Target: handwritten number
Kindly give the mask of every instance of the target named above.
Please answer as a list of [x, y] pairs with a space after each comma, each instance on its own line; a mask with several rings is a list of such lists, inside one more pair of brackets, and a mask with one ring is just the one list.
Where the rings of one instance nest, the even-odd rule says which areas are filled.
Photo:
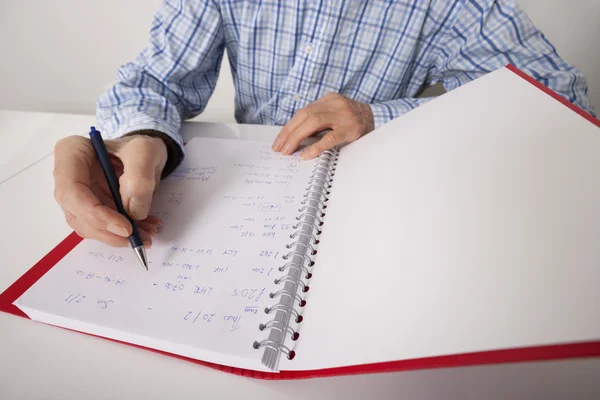
[[75, 303], [81, 303], [86, 297], [86, 296], [79, 294], [75, 295], [71, 294], [66, 298], [65, 297], [65, 302], [67, 302], [69, 304], [73, 303], [75, 300]]
[[246, 289], [233, 289], [233, 294], [232, 292], [231, 296], [239, 296], [243, 298], [246, 298], [250, 300], [254, 299], [257, 303], [266, 290], [266, 288], [258, 289], [248, 288], [244, 288]]
[[201, 312], [199, 312], [196, 316], [193, 321], [194, 324], [199, 316], [200, 316]]
[[110, 300], [107, 301], [103, 300], [99, 300], [98, 299], [97, 304], [99, 304], [102, 309], [107, 309], [109, 304], [114, 303], [114, 301]]
[[213, 319], [216, 314], [217, 313], [203, 313], [203, 311], [200, 311], [196, 313], [191, 311], [188, 311], [186, 315], [185, 315], [183, 319], [187, 321], [193, 316], [193, 320], [190, 322], [195, 325], [196, 321], [203, 321], [208, 323], [212, 322]]

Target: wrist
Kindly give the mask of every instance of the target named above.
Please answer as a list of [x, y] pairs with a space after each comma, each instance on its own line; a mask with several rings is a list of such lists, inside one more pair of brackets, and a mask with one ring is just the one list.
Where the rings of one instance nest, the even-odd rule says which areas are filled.
[[365, 131], [365, 133], [369, 133], [375, 129], [375, 125], [374, 114], [373, 114], [371, 106], [369, 104], [361, 103], [361, 118]]

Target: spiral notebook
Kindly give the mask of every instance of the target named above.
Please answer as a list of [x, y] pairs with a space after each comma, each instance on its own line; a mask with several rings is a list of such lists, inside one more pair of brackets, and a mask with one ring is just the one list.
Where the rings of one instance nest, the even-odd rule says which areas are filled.
[[149, 271], [142, 269], [131, 249], [116, 249], [72, 234], [0, 296], [0, 309], [32, 320], [124, 343], [230, 372], [264, 379], [285, 379], [562, 358], [600, 356], [600, 290], [600, 130], [598, 121], [530, 80], [518, 70], [508, 66], [453, 91], [385, 125], [356, 142], [306, 161], [272, 152], [270, 143], [198, 137], [187, 142], [185, 162], [156, 189], [151, 212], [164, 220], [164, 226], [148, 253]]

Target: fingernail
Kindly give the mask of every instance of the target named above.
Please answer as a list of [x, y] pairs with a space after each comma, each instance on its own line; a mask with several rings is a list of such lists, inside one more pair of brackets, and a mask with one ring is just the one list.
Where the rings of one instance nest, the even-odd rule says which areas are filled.
[[129, 206], [131, 214], [134, 219], [141, 219], [145, 218], [146, 215], [145, 215], [147, 207], [147, 203], [141, 198], [137, 197], [133, 197], [130, 201]]
[[279, 151], [281, 147], [280, 139], [278, 138], [276, 138], [274, 143], [272, 147], [273, 150], [275, 151]]
[[284, 154], [287, 154], [291, 153], [292, 149], [292, 147], [289, 143], [287, 144], [283, 147], [282, 153]]
[[107, 230], [116, 235], [124, 237], [128, 237], [130, 235], [129, 234], [125, 228], [117, 225], [109, 225]]

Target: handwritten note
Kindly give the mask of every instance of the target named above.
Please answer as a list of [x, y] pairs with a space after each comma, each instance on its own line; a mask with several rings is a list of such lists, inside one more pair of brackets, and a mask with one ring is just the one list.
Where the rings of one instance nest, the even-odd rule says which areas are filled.
[[272, 152], [269, 144], [236, 140], [195, 138], [186, 145], [186, 158], [182, 165], [160, 184], [154, 195], [151, 213], [164, 219], [164, 227], [148, 251], [149, 271], [143, 270], [130, 248], [117, 249], [86, 239], [65, 257], [15, 303], [33, 318], [46, 322], [222, 364], [264, 370], [260, 360], [262, 353], [252, 347], [253, 342], [265, 334], [258, 330], [259, 324], [269, 321], [272, 317], [264, 313], [264, 308], [277, 302], [268, 295], [281, 288], [273, 282], [283, 274], [277, 270], [283, 261], [303, 195], [315, 162], [300, 162], [298, 155], [284, 156]]

